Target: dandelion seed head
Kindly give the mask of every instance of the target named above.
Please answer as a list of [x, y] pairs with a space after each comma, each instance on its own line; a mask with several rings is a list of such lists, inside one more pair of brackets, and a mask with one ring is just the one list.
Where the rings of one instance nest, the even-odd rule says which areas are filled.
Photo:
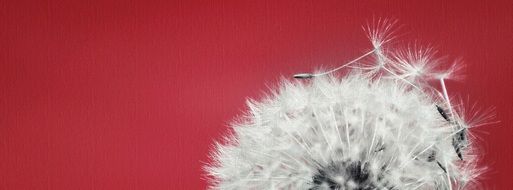
[[[465, 118], [460, 107], [451, 104], [444, 80], [458, 78], [457, 74], [461, 69], [461, 64], [455, 64], [445, 71], [438, 68], [442, 61], [436, 58], [433, 49], [414, 46], [401, 50], [385, 49], [386, 44], [394, 38], [392, 27], [397, 22], [393, 20], [373, 20], [373, 28], [368, 25], [365, 29], [374, 49], [360, 57], [330, 71], [314, 73], [297, 74], [292, 81], [285, 80], [262, 100], [247, 100], [248, 113], [232, 125], [233, 133], [225, 137], [225, 143], [216, 143], [211, 155], [212, 162], [204, 167], [209, 176], [210, 189], [348, 189], [460, 189], [473, 187], [484, 169], [476, 164], [479, 157], [470, 129], [472, 125]], [[440, 80], [443, 90], [438, 90], [428, 84], [429, 80]], [[331, 73], [343, 68], [350, 70], [345, 76], [337, 77]], [[491, 117], [472, 116], [480, 122]], [[374, 59], [364, 61], [370, 57]]]

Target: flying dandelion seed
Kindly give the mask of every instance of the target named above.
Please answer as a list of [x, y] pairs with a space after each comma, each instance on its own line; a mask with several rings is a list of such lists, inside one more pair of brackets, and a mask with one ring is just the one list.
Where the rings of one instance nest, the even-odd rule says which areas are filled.
[[[284, 81], [278, 90], [267, 98], [259, 101], [249, 100], [248, 105], [250, 110], [241, 123], [233, 125], [234, 135], [226, 137], [226, 143], [217, 143], [211, 155], [213, 162], [204, 168], [210, 176], [210, 189], [309, 189], [313, 190], [334, 189], [364, 190], [377, 189], [457, 189], [472, 188], [483, 169], [476, 165], [477, 154], [469, 131], [476, 123], [466, 122], [460, 114], [461, 109], [454, 108], [445, 85], [445, 80], [456, 78], [461, 65], [455, 65], [444, 71], [436, 70], [441, 61], [434, 57], [434, 50], [430, 48], [409, 47], [404, 50], [383, 49], [393, 38], [392, 27], [397, 22], [388, 20], [378, 20], [373, 22], [373, 27], [364, 28], [368, 35], [373, 46], [372, 50], [353, 60], [337, 68], [326, 72], [297, 74], [294, 81]], [[344, 68], [349, 70], [344, 77], [335, 77], [332, 73]], [[429, 85], [427, 81], [439, 81], [441, 87], [440, 91]]]

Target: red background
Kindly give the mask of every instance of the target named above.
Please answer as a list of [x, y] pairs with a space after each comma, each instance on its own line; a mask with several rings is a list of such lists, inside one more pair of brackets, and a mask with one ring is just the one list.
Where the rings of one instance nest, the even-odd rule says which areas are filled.
[[401, 25], [399, 43], [406, 43], [418, 39], [419, 44], [432, 44], [450, 58], [462, 57], [467, 65], [467, 78], [463, 83], [449, 82], [448, 87], [453, 95], [459, 95], [481, 107], [495, 106], [501, 124], [477, 129], [481, 138], [485, 162], [491, 168], [482, 181], [486, 189], [513, 189], [512, 171], [513, 135], [513, 60], [513, 5], [512, 1], [297, 1], [113, 1], [92, 0], [86, 1], [56, 0], [52, 1], [0, 0], [0, 189], [205, 189], [206, 183], [202, 178], [201, 165], [208, 160], [207, 153], [214, 139], [218, 139], [228, 131], [227, 124], [245, 109], [244, 101], [248, 97], [259, 97], [282, 76], [290, 76], [295, 73], [309, 71], [320, 66], [332, 67], [357, 56], [371, 47], [360, 26], [375, 17], [396, 18]]

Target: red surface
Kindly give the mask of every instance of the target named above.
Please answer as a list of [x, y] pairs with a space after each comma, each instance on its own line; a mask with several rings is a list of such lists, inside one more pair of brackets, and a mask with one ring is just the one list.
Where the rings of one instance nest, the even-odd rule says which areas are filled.
[[320, 66], [333, 67], [360, 54], [371, 46], [360, 27], [374, 17], [396, 18], [402, 26], [400, 42], [408, 42], [417, 39], [420, 44], [431, 44], [437, 46], [441, 55], [464, 59], [467, 66], [467, 79], [462, 83], [448, 82], [451, 94], [462, 96], [481, 107], [495, 106], [501, 125], [479, 128], [485, 162], [491, 167], [483, 182], [486, 189], [513, 189], [512, 171], [513, 135], [513, 60], [513, 5], [512, 1], [384, 1], [278, 1], [273, 0], [253, 1], [185, 1], [181, 2], [163, 1], [47, 1], [1, 0], [0, 8], [0, 189], [153, 189], [205, 189], [206, 183], [201, 178], [201, 164], [207, 160], [207, 153], [212, 142], [226, 132], [228, 123], [245, 109], [244, 101], [246, 97], [258, 97], [280, 77], [311, 70]]

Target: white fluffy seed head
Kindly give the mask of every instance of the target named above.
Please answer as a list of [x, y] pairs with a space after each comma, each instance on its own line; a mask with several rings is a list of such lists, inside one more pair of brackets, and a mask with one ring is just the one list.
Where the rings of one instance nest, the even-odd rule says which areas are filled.
[[[386, 35], [375, 32], [370, 35], [374, 46], [379, 45], [373, 52], [375, 66], [368, 70], [355, 68], [344, 77], [309, 74], [306, 81], [284, 81], [277, 90], [266, 98], [258, 101], [248, 100], [249, 112], [237, 123], [232, 125], [234, 134], [225, 138], [226, 143], [216, 143], [215, 148], [211, 155], [212, 163], [204, 167], [209, 175], [210, 189], [452, 189], [471, 188], [476, 178], [483, 170], [476, 165], [477, 156], [472, 139], [468, 134], [470, 126], [458, 114], [458, 109], [452, 109], [446, 90], [439, 93], [431, 87], [420, 81], [432, 76], [432, 67], [428, 66], [432, 58], [428, 51], [398, 53], [390, 55], [379, 50], [384, 43], [378, 37]], [[448, 77], [441, 77], [441, 82]]]

